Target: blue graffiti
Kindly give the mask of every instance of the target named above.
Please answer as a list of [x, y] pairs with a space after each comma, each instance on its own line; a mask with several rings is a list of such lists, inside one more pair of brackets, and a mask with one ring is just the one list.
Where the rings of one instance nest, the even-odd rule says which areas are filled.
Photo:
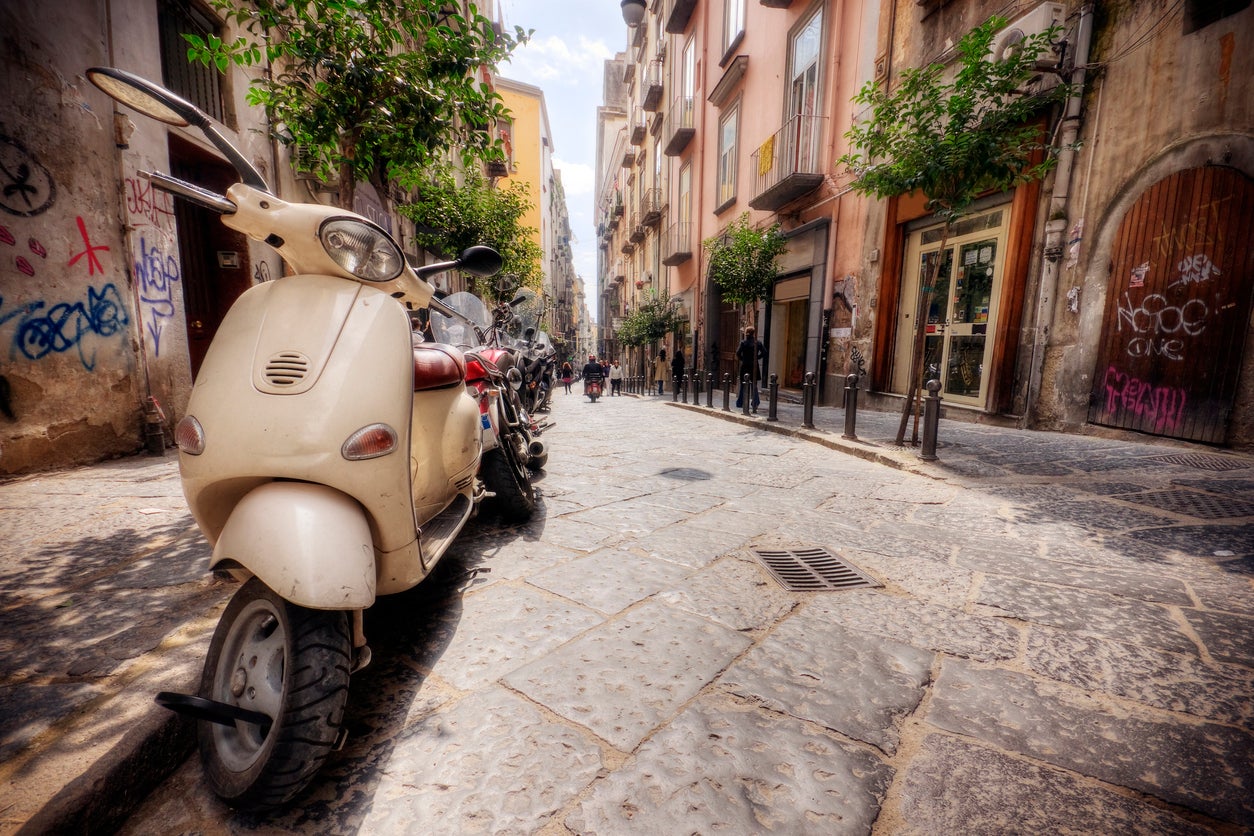
[[2, 311], [4, 298], [0, 297], [0, 326], [12, 319], [20, 317], [13, 340], [13, 353], [20, 352], [30, 360], [38, 360], [52, 353], [64, 353], [75, 348], [84, 368], [90, 372], [95, 369], [96, 355], [94, 349], [88, 355], [83, 338], [93, 335], [106, 338], [119, 334], [130, 322], [115, 284], [109, 283], [98, 290], [90, 285], [87, 289], [87, 302], [59, 303], [47, 309], [45, 301], [32, 301], [6, 314]]
[[144, 323], [151, 338], [155, 357], [160, 357], [160, 344], [165, 320], [174, 317], [176, 312], [173, 296], [173, 285], [181, 280], [178, 262], [173, 256], [166, 254], [156, 245], [149, 246], [145, 238], [141, 236], [139, 246], [140, 257], [134, 264], [135, 277], [140, 289], [140, 301], [151, 312], [151, 321]]

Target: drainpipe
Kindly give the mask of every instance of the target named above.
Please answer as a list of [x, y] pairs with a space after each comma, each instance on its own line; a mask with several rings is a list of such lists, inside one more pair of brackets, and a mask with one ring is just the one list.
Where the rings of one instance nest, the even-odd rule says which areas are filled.
[[1030, 424], [1039, 397], [1043, 370], [1044, 354], [1051, 338], [1059, 276], [1059, 266], [1065, 247], [1068, 224], [1069, 193], [1076, 153], [1074, 146], [1081, 124], [1082, 101], [1092, 33], [1093, 1], [1082, 4], [1077, 30], [1074, 69], [1071, 79], [1073, 90], [1066, 103], [1060, 134], [1061, 149], [1048, 209], [1044, 250], [1033, 331], [1032, 352], [1024, 414]]

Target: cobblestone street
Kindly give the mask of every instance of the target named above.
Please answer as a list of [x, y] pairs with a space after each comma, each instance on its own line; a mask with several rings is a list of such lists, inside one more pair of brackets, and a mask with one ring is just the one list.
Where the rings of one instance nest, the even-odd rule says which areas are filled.
[[[367, 618], [376, 663], [353, 681], [350, 743], [297, 808], [266, 823], [231, 815], [201, 788], [197, 763], [188, 763], [132, 820], [124, 832], [847, 833], [1236, 833], [1254, 827], [1254, 654], [1249, 643], [1254, 607], [1248, 572], [1249, 518], [1226, 518], [1210, 529], [1177, 510], [1129, 506], [1118, 495], [1231, 479], [1250, 501], [1250, 471], [1209, 476], [1148, 458], [1164, 449], [1037, 433], [1038, 456], [1008, 446], [980, 458], [1028, 475], [931, 478], [862, 461], [811, 443], [676, 408], [657, 399], [609, 398], [597, 404], [559, 393], [541, 516], [519, 531], [483, 519], [424, 588], [384, 602]], [[767, 575], [753, 550], [825, 548], [882, 586], [815, 592], [791, 592]], [[1067, 459], [1097, 464], [1090, 479], [1060, 479], [1044, 466]]]

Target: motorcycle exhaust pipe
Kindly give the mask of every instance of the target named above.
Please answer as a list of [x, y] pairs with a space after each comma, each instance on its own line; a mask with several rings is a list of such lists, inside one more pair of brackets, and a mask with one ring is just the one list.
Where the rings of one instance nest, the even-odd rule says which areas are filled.
[[528, 452], [531, 457], [536, 458], [544, 455], [546, 448], [545, 442], [541, 440], [535, 439], [530, 442], [528, 448]]

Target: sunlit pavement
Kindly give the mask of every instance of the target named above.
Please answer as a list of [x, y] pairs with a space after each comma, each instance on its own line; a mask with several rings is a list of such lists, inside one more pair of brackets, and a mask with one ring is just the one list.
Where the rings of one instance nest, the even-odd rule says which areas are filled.
[[[142, 805], [123, 832], [861, 833], [1226, 832], [1254, 827], [1254, 644], [1254, 523], [1254, 474], [1250, 458], [1205, 450], [943, 423], [937, 463], [890, 444], [896, 416], [859, 415], [858, 442], [841, 439], [841, 415], [820, 409], [814, 430], [801, 431], [799, 407], [781, 407], [779, 421], [696, 407], [653, 396], [587, 399], [557, 391], [541, 511], [529, 526], [511, 530], [486, 513], [420, 589], [383, 601], [366, 617], [375, 663], [353, 679], [347, 744], [292, 810], [263, 822], [230, 813], [204, 790], [193, 758]], [[228, 590], [205, 579], [203, 543], [188, 527], [171, 464], [138, 459], [0, 486], [7, 540], [23, 546], [3, 563], [5, 640], [22, 647], [5, 661], [5, 693], [29, 693], [19, 717], [3, 702], [4, 752], [27, 765], [5, 782], [35, 774], [58, 718], [83, 704], [69, 658], [98, 659], [120, 645], [134, 650], [131, 662], [88, 666], [98, 685], [162, 668], [169, 652], [197, 663], [203, 638], [162, 642], [163, 618], [205, 614]], [[755, 553], [802, 555], [824, 549], [878, 585], [810, 592], [788, 590], [768, 573]], [[145, 499], [85, 492], [108, 469], [162, 493]], [[116, 604], [73, 616], [74, 604], [100, 584], [118, 588]], [[99, 556], [80, 571], [72, 553], [95, 543]], [[129, 546], [112, 547], [110, 532], [131, 531]], [[147, 619], [144, 631], [119, 617], [128, 610]], [[42, 723], [44, 738], [22, 739]]]

